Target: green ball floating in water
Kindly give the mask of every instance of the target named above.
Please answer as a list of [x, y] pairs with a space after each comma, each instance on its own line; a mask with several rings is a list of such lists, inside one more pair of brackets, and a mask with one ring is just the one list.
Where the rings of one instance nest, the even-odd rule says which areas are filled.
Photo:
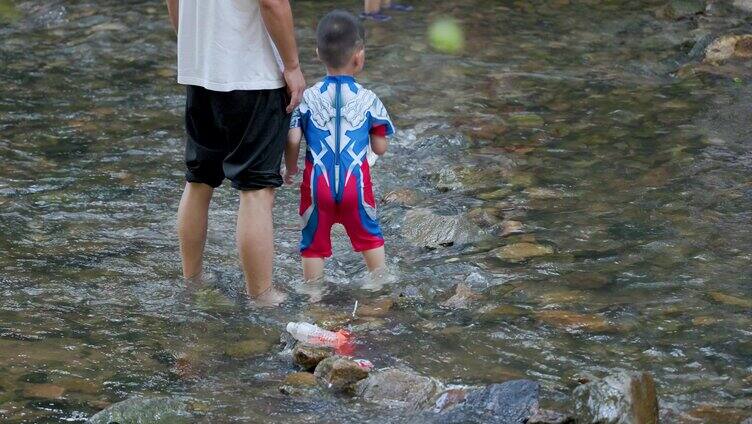
[[443, 53], [453, 54], [457, 54], [464, 48], [465, 42], [463, 30], [455, 20], [450, 18], [443, 18], [431, 24], [428, 31], [428, 38], [431, 46], [436, 50]]

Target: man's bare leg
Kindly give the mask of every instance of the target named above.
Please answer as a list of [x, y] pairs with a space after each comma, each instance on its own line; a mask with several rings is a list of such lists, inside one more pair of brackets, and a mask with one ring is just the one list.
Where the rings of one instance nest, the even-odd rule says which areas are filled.
[[385, 263], [385, 251], [383, 246], [377, 248], [369, 250], [363, 251], [362, 254], [366, 262], [368, 270], [372, 272], [376, 270], [384, 267]]
[[381, 7], [381, 0], [365, 0], [364, 7], [365, 14], [366, 13], [374, 13], [379, 11]]
[[241, 191], [237, 225], [237, 244], [246, 284], [246, 289], [249, 296], [259, 304], [274, 306], [285, 300], [285, 295], [272, 287], [272, 277], [274, 253], [272, 209], [275, 195], [273, 187], [258, 190]]
[[324, 266], [324, 258], [315, 258], [303, 257], [303, 267], [304, 279], [306, 283], [314, 282], [318, 281], [323, 278]]
[[182, 262], [183, 276], [187, 279], [199, 278], [202, 272], [203, 254], [207, 234], [209, 205], [212, 197], [213, 188], [207, 184], [187, 182], [178, 208], [178, 233]]

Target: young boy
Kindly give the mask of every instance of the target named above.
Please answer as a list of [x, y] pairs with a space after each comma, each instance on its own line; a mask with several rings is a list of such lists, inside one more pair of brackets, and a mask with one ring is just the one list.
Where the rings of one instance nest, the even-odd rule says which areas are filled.
[[356, 17], [346, 11], [332, 11], [320, 21], [317, 30], [317, 55], [327, 68], [327, 76], [320, 82], [305, 91], [300, 106], [293, 115], [285, 153], [285, 181], [290, 185], [296, 173], [301, 135], [305, 136], [307, 146], [301, 193], [300, 214], [303, 220], [302, 240], [300, 245], [305, 281], [313, 281], [323, 277], [324, 259], [332, 255], [330, 233], [331, 227], [336, 223], [343, 224], [355, 251], [362, 253], [369, 271], [377, 270], [385, 265], [384, 241], [378, 221], [367, 158], [369, 149], [379, 156], [387, 151], [387, 136], [394, 134], [394, 127], [385, 108], [376, 95], [356, 82], [354, 76], [363, 69], [365, 58], [363, 26]]
[[391, 3], [393, 2], [390, 0], [364, 0], [364, 12], [360, 14], [361, 19], [369, 19], [374, 21], [381, 22], [391, 19], [391, 17], [381, 12], [385, 10], [404, 11], [412, 11], [413, 7], [409, 5]]

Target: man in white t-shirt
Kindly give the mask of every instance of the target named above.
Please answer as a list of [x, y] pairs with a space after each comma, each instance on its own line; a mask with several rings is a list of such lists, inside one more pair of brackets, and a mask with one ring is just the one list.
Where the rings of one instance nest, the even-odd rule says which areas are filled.
[[213, 189], [221, 185], [226, 177], [241, 194], [237, 225], [237, 242], [248, 294], [257, 304], [276, 305], [284, 301], [284, 294], [273, 287], [271, 281], [274, 254], [272, 212], [275, 188], [282, 184], [280, 168], [291, 113], [300, 102], [305, 83], [299, 64], [289, 0], [166, 0], [171, 21], [178, 35], [178, 82], [187, 86], [185, 118], [187, 137], [185, 157], [186, 169], [186, 184], [178, 211], [178, 230], [184, 278], [201, 279], [202, 261], [208, 222], [208, 211]]

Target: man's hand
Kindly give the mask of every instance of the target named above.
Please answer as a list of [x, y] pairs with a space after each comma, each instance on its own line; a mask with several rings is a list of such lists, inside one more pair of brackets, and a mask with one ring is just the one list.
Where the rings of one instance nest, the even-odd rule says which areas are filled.
[[297, 166], [296, 167], [290, 168], [286, 168], [284, 172], [284, 176], [283, 176], [285, 184], [289, 185], [293, 184], [295, 179], [294, 177], [298, 174], [299, 170]]
[[301, 103], [302, 98], [306, 85], [300, 66], [299, 65], [291, 69], [285, 69], [283, 73], [287, 88], [288, 93], [290, 97], [290, 102], [286, 109], [287, 113], [292, 113], [295, 108]]

